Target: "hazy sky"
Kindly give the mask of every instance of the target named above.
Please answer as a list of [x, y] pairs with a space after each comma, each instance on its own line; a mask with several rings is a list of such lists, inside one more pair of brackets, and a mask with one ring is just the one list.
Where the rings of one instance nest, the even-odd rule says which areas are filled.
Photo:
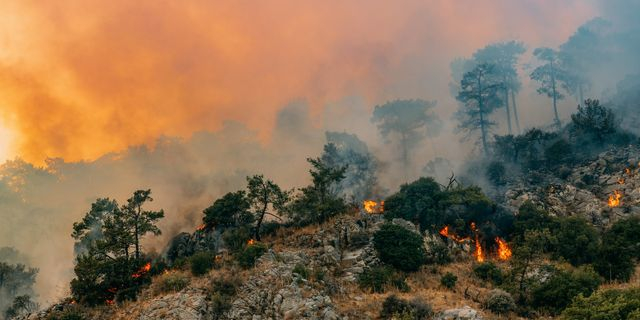
[[361, 96], [369, 108], [392, 98], [415, 98], [438, 99], [441, 112], [446, 113], [456, 106], [448, 92], [449, 62], [456, 57], [468, 56], [478, 48], [495, 41], [515, 39], [524, 41], [530, 49], [542, 45], [557, 46], [573, 33], [579, 25], [598, 15], [596, 2], [580, 0], [558, 1], [509, 0], [495, 1], [378, 1], [374, 0], [272, 1], [128, 1], [50, 1], [0, 1], [0, 135], [0, 160], [17, 156], [39, 164], [47, 157], [63, 157], [68, 160], [94, 159], [107, 152], [122, 150], [133, 144], [150, 143], [161, 135], [190, 136], [194, 131], [219, 129], [225, 120], [237, 120], [256, 130], [263, 141], [270, 140], [277, 112], [292, 100], [306, 100], [311, 106], [314, 125], [321, 125], [319, 115], [326, 104], [334, 104], [346, 96]]

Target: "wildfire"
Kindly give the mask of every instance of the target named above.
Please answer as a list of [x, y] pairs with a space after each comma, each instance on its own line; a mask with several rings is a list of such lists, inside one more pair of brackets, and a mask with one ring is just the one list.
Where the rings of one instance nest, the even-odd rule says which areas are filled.
[[105, 301], [107, 305], [114, 305], [115, 303], [115, 301], [113, 300], [107, 300]]
[[253, 239], [249, 239], [247, 243], [249, 246], [256, 244], [256, 240]]
[[363, 207], [365, 211], [369, 214], [376, 214], [383, 213], [384, 211], [384, 201], [377, 202], [372, 200], [365, 200], [363, 203]]
[[195, 229], [198, 231], [201, 231], [205, 229], [206, 225], [207, 224], [203, 224], [199, 226]]
[[147, 263], [135, 273], [132, 276], [132, 278], [138, 278], [150, 271], [151, 267], [151, 263]]
[[439, 234], [443, 236], [453, 240], [459, 243], [460, 243], [471, 240], [469, 237], [460, 237], [458, 236], [454, 233], [450, 233], [449, 230], [449, 226], [444, 226], [439, 232]]
[[625, 179], [623, 178], [619, 178], [618, 180], [618, 184], [624, 184], [625, 183]]
[[508, 260], [512, 256], [512, 252], [507, 243], [502, 239], [500, 237], [496, 237], [495, 240], [498, 245], [498, 258], [501, 260]]
[[621, 205], [621, 199], [622, 195], [620, 191], [616, 190], [614, 190], [614, 194], [609, 196], [608, 201], [608, 206], [614, 208], [612, 207], [617, 207]]
[[[483, 248], [479, 237], [479, 233], [475, 223], [473, 221], [470, 225], [470, 229], [472, 230], [474, 234], [473, 238], [471, 237], [461, 237], [450, 231], [449, 225], [444, 227], [439, 231], [439, 234], [445, 237], [455, 241], [458, 243], [461, 243], [469, 241], [473, 241], [475, 249], [474, 250], [473, 255], [477, 262], [484, 262], [486, 257], [486, 253]], [[499, 260], [508, 260], [512, 257], [512, 252], [506, 241], [499, 237], [495, 237], [495, 241], [498, 247], [496, 254]]]

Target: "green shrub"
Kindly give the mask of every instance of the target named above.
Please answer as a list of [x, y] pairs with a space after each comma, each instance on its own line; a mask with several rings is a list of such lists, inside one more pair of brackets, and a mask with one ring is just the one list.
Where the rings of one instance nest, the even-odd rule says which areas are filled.
[[220, 319], [224, 318], [224, 313], [230, 309], [233, 301], [233, 297], [237, 294], [237, 290], [241, 283], [239, 279], [235, 277], [223, 277], [217, 278], [212, 281], [210, 300], [211, 304], [212, 312], [214, 319]]
[[614, 223], [609, 230], [604, 233], [602, 243], [594, 267], [599, 274], [609, 281], [619, 280], [628, 281], [635, 271], [635, 262], [640, 256], [640, 246], [637, 244], [640, 243], [640, 218], [636, 217], [630, 217], [632, 218], [622, 219]]
[[241, 267], [245, 269], [249, 269], [255, 266], [257, 259], [261, 257], [267, 250], [267, 246], [261, 243], [257, 243], [255, 244], [246, 246], [243, 250], [235, 255], [236, 260]]
[[489, 281], [494, 284], [498, 285], [502, 284], [503, 279], [504, 277], [501, 269], [494, 264], [495, 263], [488, 261], [490, 262], [485, 262], [478, 264], [473, 267], [473, 271], [476, 276], [482, 280]]
[[451, 272], [447, 272], [446, 274], [441, 277], [440, 282], [443, 286], [449, 289], [451, 289], [455, 286], [458, 279], [458, 277], [452, 273]]
[[406, 319], [425, 320], [430, 318], [433, 314], [432, 307], [424, 301], [417, 299], [410, 301], [399, 298], [394, 295], [390, 295], [384, 300], [379, 317], [382, 319]]
[[270, 236], [275, 235], [280, 228], [282, 228], [283, 225], [275, 221], [267, 221], [261, 224], [261, 235], [264, 236]]
[[501, 186], [506, 184], [506, 169], [503, 163], [499, 161], [492, 161], [487, 167], [486, 171], [486, 175], [488, 179], [493, 185], [497, 186]]
[[73, 307], [68, 307], [61, 311], [54, 311], [48, 315], [46, 319], [49, 320], [85, 320], [86, 318], [80, 308], [75, 306]]
[[196, 276], [200, 276], [206, 274], [214, 267], [215, 261], [215, 256], [212, 252], [206, 251], [197, 253], [190, 257], [190, 269], [192, 274]]
[[427, 261], [433, 264], [444, 265], [450, 263], [452, 260], [449, 250], [448, 246], [440, 242], [432, 241], [428, 243]]
[[236, 228], [230, 228], [224, 231], [222, 235], [222, 238], [226, 246], [231, 252], [235, 253], [241, 251], [245, 247], [247, 243], [252, 237], [252, 233], [248, 227], [240, 227]]
[[502, 290], [498, 289], [495, 289], [490, 292], [488, 297], [484, 304], [484, 307], [496, 314], [506, 314], [516, 309], [516, 305], [514, 300], [510, 294]]
[[579, 295], [588, 296], [597, 289], [601, 282], [599, 275], [590, 268], [581, 268], [574, 270], [556, 270], [548, 280], [534, 287], [531, 294], [532, 301], [531, 302], [532, 306], [544, 309], [554, 314], [561, 312], [566, 306], [570, 304], [573, 298]]
[[170, 272], [170, 273], [162, 275], [156, 279], [155, 284], [156, 282], [156, 290], [162, 293], [172, 292], [176, 292], [181, 290], [187, 287], [190, 281], [189, 277], [183, 273], [179, 272]]
[[410, 289], [403, 276], [397, 273], [391, 268], [384, 266], [379, 266], [366, 269], [358, 276], [358, 282], [361, 289], [369, 291], [373, 293], [380, 293], [384, 292], [386, 287], [390, 285], [404, 292], [408, 292]]
[[575, 298], [571, 304], [562, 312], [560, 319], [567, 320], [599, 319], [606, 320], [636, 320], [640, 319], [640, 288], [630, 288], [628, 289], [614, 289], [599, 291], [588, 297], [581, 295]]
[[298, 275], [304, 279], [308, 279], [309, 277], [309, 272], [307, 268], [304, 265], [300, 264], [296, 264], [292, 271], [292, 273], [298, 274]]
[[374, 246], [377, 251], [381, 261], [390, 265], [400, 270], [409, 272], [416, 271], [425, 263], [426, 255], [422, 237], [416, 233], [408, 230], [400, 226], [391, 224], [384, 224], [374, 235]]
[[558, 219], [558, 227], [554, 230], [554, 234], [557, 239], [554, 252], [556, 258], [562, 257], [575, 266], [591, 263], [596, 259], [596, 255], [598, 251], [599, 235], [596, 229], [588, 222], [584, 218], [576, 217], [568, 217]]

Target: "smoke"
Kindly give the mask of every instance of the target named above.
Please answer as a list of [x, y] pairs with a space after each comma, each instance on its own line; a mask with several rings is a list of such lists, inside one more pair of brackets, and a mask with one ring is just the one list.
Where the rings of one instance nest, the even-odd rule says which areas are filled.
[[[249, 1], [68, 1], [28, 1], [0, 3], [0, 44], [0, 120], [14, 138], [7, 157], [19, 156], [22, 160], [7, 161], [0, 169], [0, 246], [10, 245], [27, 254], [39, 272], [37, 288], [43, 303], [65, 294], [73, 272], [73, 242], [70, 236], [72, 223], [79, 220], [97, 197], [110, 197], [122, 202], [136, 189], [151, 188], [154, 196], [153, 209], [164, 208], [167, 217], [159, 223], [164, 235], [146, 242], [147, 249], [159, 249], [177, 232], [190, 230], [200, 223], [202, 212], [218, 195], [244, 187], [246, 175], [262, 173], [287, 189], [308, 184], [306, 158], [321, 154], [325, 130], [353, 133], [367, 143], [370, 153], [392, 165], [379, 180], [381, 185], [392, 190], [403, 181], [394, 150], [384, 145], [371, 119], [372, 106], [399, 98], [437, 100], [436, 112], [445, 120], [458, 108], [449, 91], [449, 64], [455, 57], [467, 57], [488, 43], [514, 39], [523, 41], [530, 47], [560, 45], [582, 24], [603, 12], [612, 17], [623, 10], [601, 10], [595, 1], [540, 2], [536, 1], [406, 1], [401, 5], [391, 5], [386, 1], [283, 1], [276, 3]], [[456, 123], [445, 121], [442, 135], [417, 146], [412, 155], [418, 170], [437, 155], [451, 160], [454, 168], [467, 152], [452, 133]], [[520, 96], [521, 120], [531, 127], [548, 101], [535, 96], [533, 88], [527, 87]]]

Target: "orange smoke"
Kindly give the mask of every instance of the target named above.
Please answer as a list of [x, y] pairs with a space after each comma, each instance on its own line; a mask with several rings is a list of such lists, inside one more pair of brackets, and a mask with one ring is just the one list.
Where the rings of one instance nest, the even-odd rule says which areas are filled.
[[[283, 1], [276, 3], [257, 1], [50, 1], [25, 1], [0, 2], [0, 37], [2, 44], [0, 55], [0, 118], [16, 134], [15, 153], [32, 162], [42, 162], [45, 157], [62, 157], [70, 161], [90, 159], [137, 144], [151, 144], [160, 135], [188, 137], [195, 131], [219, 129], [225, 120], [238, 120], [257, 130], [264, 141], [268, 140], [277, 110], [293, 99], [307, 99], [317, 116], [323, 105], [348, 95], [362, 95], [371, 104], [398, 97], [437, 98], [447, 92], [448, 65], [453, 57], [467, 55], [489, 42], [518, 34], [518, 38], [529, 43], [558, 43], [566, 39], [579, 25], [594, 15], [595, 8], [581, 2], [549, 5], [532, 1], [525, 6], [509, 2], [479, 3], [471, 2], [406, 0], [401, 6], [378, 0], [367, 1], [366, 6], [357, 1]], [[474, 24], [468, 23], [468, 12], [475, 12]], [[545, 25], [540, 25], [540, 16], [544, 16]]]

